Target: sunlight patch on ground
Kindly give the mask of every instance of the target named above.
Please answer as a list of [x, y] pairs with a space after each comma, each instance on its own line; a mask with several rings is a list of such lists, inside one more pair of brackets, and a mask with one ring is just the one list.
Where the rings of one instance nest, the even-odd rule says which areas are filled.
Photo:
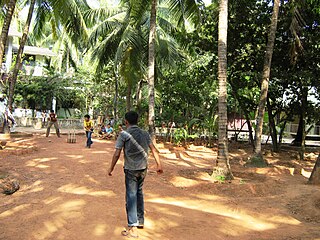
[[0, 215], [0, 219], [11, 216], [12, 215], [30, 206], [32, 204], [23, 204], [21, 205], [16, 207], [1, 213]]
[[70, 213], [75, 212], [75, 213], [79, 213], [78, 211], [82, 210], [80, 209], [87, 203], [83, 200], [71, 200], [73, 201], [69, 201], [62, 204], [55, 209], [50, 212], [51, 213], [63, 213], [63, 215], [68, 216], [69, 219], [71, 217]]
[[81, 159], [84, 157], [81, 155], [64, 155], [67, 157], [75, 159]]
[[242, 211], [230, 209], [220, 204], [215, 203], [214, 205], [210, 204], [206, 204], [202, 200], [201, 202], [197, 201], [188, 200], [180, 201], [174, 198], [155, 198], [153, 199], [149, 199], [148, 202], [172, 205], [193, 210], [214, 214], [230, 218], [230, 219], [234, 224], [250, 230], [258, 231], [274, 229], [276, 228], [276, 225], [253, 217], [247, 214]]
[[191, 157], [196, 158], [200, 158], [208, 160], [214, 160], [216, 158], [216, 154], [210, 153], [208, 153], [194, 152], [186, 150], [185, 152], [187, 152], [185, 153]]
[[190, 164], [186, 163], [188, 162], [181, 161], [177, 161], [168, 160], [164, 161], [167, 163], [174, 164], [176, 166], [190, 167]]
[[81, 213], [83, 206], [87, 203], [83, 200], [72, 200], [74, 201], [69, 201], [62, 204], [50, 212], [51, 214], [55, 214], [55, 218], [54, 216], [49, 217], [53, 220], [49, 221], [46, 221], [43, 223], [44, 227], [33, 234], [36, 240], [37, 239], [46, 239], [50, 238], [53, 234], [57, 232], [66, 225], [69, 219], [76, 219], [81, 217], [82, 215]]
[[212, 152], [212, 149], [202, 146], [196, 146], [192, 144], [187, 148], [190, 150], [194, 151], [205, 152], [213, 154], [217, 155], [216, 154], [213, 150]]
[[99, 224], [95, 226], [94, 231], [94, 235], [97, 236], [104, 236], [106, 233], [107, 228], [106, 224]]
[[100, 182], [96, 180], [89, 175], [85, 175], [86, 178], [91, 182], [92, 182], [96, 184], [100, 184]]
[[301, 175], [304, 177], [309, 179], [311, 175], [312, 172], [310, 170], [310, 172], [303, 169], [305, 168], [302, 168], [301, 171]]
[[44, 164], [40, 164], [43, 163], [53, 161], [57, 159], [57, 158], [53, 157], [55, 158], [40, 158], [31, 160], [27, 162], [26, 161], [26, 166], [30, 167], [34, 167], [44, 169], [51, 167], [49, 166]]
[[279, 216], [273, 216], [269, 218], [270, 221], [278, 223], [284, 223], [292, 225], [299, 225], [302, 223], [296, 219], [291, 217]]
[[168, 153], [164, 154], [159, 154], [163, 157], [171, 160], [178, 160], [178, 158], [177, 158], [175, 153]]
[[[191, 162], [192, 164], [193, 165], [200, 168], [207, 167], [211, 167], [211, 165], [210, 164], [200, 163], [202, 161], [200, 158], [200, 160], [189, 157], [187, 154], [181, 153], [180, 152], [180, 157], [182, 160]], [[190, 162], [189, 165], [191, 165]]]
[[27, 187], [24, 189], [22, 189], [22, 192], [27, 191], [30, 193], [40, 192], [40, 191], [44, 190], [44, 187], [41, 186], [42, 182], [41, 180], [38, 180], [36, 181], [31, 185]]
[[189, 179], [179, 176], [175, 176], [170, 182], [176, 187], [190, 187], [195, 186], [199, 184], [199, 182], [195, 180]]
[[44, 203], [48, 205], [55, 203], [60, 200], [61, 200], [61, 197], [53, 197], [49, 198], [45, 200], [43, 200]]
[[80, 195], [87, 195], [100, 197], [105, 196], [111, 197], [115, 196], [115, 193], [112, 191], [94, 191], [89, 189], [84, 186], [79, 186], [75, 184], [68, 184], [63, 186], [58, 189], [59, 192], [75, 194]]
[[189, 195], [195, 197], [195, 198], [199, 198], [199, 199], [212, 201], [213, 200], [220, 200], [224, 198], [215, 195], [207, 194], [191, 194], [193, 195]]
[[91, 152], [94, 154], [105, 154], [107, 152], [105, 151], [99, 151], [95, 150]]

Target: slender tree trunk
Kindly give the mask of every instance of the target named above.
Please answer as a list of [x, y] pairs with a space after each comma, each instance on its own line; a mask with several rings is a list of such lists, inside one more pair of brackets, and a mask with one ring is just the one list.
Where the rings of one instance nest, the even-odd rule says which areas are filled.
[[142, 112], [141, 109], [142, 93], [143, 82], [144, 81], [140, 80], [137, 85], [136, 97], [136, 101], [137, 111], [140, 116]]
[[312, 184], [320, 185], [320, 155], [319, 153], [317, 160], [315, 164], [312, 172], [310, 177], [308, 181], [311, 185]]
[[218, 117], [219, 115], [218, 124], [218, 149], [217, 164], [214, 168], [212, 176], [215, 178], [222, 176], [228, 179], [233, 179], [233, 177], [230, 169], [228, 149], [227, 124], [227, 40], [228, 18], [228, 0], [220, 0], [219, 5], [218, 45], [218, 79], [219, 83], [218, 106]]
[[305, 120], [306, 116], [307, 102], [308, 90], [306, 87], [302, 87], [301, 92], [301, 106], [299, 119], [299, 123], [297, 133], [295, 138], [293, 142], [292, 141], [292, 145], [301, 147], [301, 151], [299, 152], [304, 152], [302, 148], [304, 148], [306, 133], [306, 124]]
[[302, 103], [301, 107], [302, 113], [302, 136], [301, 143], [300, 156], [300, 160], [304, 160], [305, 147], [306, 133], [307, 135], [306, 128], [306, 120], [305, 122], [306, 117], [307, 101], [308, 93], [308, 89], [307, 87], [303, 87], [302, 90]]
[[8, 34], [12, 18], [16, 4], [16, 0], [10, 0], [8, 4], [7, 10], [3, 25], [1, 34], [0, 43], [0, 67], [2, 67], [3, 60], [5, 48], [6, 42], [7, 42]]
[[35, 4], [35, 0], [31, 0], [29, 10], [27, 19], [24, 30], [23, 35], [20, 42], [20, 46], [18, 51], [15, 65], [12, 77], [10, 82], [9, 89], [9, 93], [8, 104], [10, 111], [12, 111], [13, 99], [14, 94], [15, 86], [19, 72], [21, 68], [22, 64], [22, 56], [24, 49], [25, 44], [27, 40], [28, 35], [31, 22]]
[[258, 115], [256, 120], [257, 124], [255, 138], [255, 153], [252, 159], [252, 163], [258, 165], [262, 166], [267, 165], [263, 158], [262, 153], [261, 139], [262, 135], [263, 123], [267, 98], [269, 83], [271, 64], [276, 33], [277, 27], [279, 8], [279, 4], [280, 0], [274, 0], [273, 12], [272, 16], [270, 29], [265, 56], [263, 71], [262, 75], [261, 88], [260, 99], [258, 109]]
[[287, 121], [285, 120], [282, 125], [279, 132], [279, 139], [278, 141], [279, 145], [279, 149], [280, 151], [282, 145], [283, 135], [285, 130], [286, 124], [287, 126]]
[[128, 84], [127, 88], [126, 101], [126, 110], [127, 112], [131, 110], [131, 95], [132, 89], [131, 84]]
[[118, 77], [116, 73], [114, 71], [115, 83], [115, 92], [113, 106], [114, 116], [115, 124], [117, 123], [118, 119], [117, 111], [118, 101]]
[[149, 133], [153, 141], [155, 140], [155, 46], [156, 28], [156, 24], [157, 4], [157, 0], [152, 0], [151, 8], [150, 23], [149, 43], [148, 62], [148, 86], [149, 108], [148, 121], [149, 129]]
[[270, 103], [270, 99], [267, 97], [267, 104], [268, 114], [269, 126], [271, 138], [272, 138], [273, 152], [278, 152], [279, 150], [279, 146], [278, 144], [276, 124], [274, 118], [274, 116], [272, 112], [272, 108]]
[[249, 135], [249, 140], [252, 146], [253, 150], [255, 149], [254, 139], [253, 134], [253, 130], [250, 117], [249, 116], [249, 112], [248, 114], [245, 110], [245, 115], [248, 127]]

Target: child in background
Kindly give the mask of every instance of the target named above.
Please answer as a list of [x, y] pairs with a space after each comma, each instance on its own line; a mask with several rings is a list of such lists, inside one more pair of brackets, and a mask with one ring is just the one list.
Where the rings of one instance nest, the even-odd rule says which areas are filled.
[[87, 148], [91, 148], [91, 146], [93, 143], [91, 139], [91, 138], [93, 131], [94, 124], [92, 120], [90, 120], [90, 117], [87, 113], [84, 117], [84, 130], [86, 131], [86, 135], [87, 139], [86, 146]]

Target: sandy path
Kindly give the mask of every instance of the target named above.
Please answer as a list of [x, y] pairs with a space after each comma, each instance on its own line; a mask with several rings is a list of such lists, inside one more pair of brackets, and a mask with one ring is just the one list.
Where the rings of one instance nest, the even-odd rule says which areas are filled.
[[[51, 239], [84, 240], [109, 239], [127, 239], [119, 235], [126, 223], [124, 203], [124, 176], [122, 172], [122, 162], [118, 163], [113, 177], [106, 177], [106, 171], [113, 153], [114, 143], [96, 140], [91, 150], [84, 148], [84, 137], [79, 135], [77, 144], [67, 144], [65, 137], [59, 139], [54, 136], [49, 137], [50, 141], [42, 136], [37, 136], [33, 140], [38, 150], [29, 155], [0, 157], [0, 169], [17, 173], [21, 183], [21, 190], [11, 196], [0, 195], [0, 239], [12, 240]], [[320, 197], [320, 188], [304, 185], [304, 180], [301, 176], [280, 178], [277, 176], [254, 184], [249, 182], [245, 184], [213, 184], [207, 181], [204, 173], [197, 170], [211, 168], [212, 154], [194, 152], [180, 156], [185, 160], [163, 159], [165, 163], [165, 174], [158, 176], [152, 171], [154, 166], [151, 160], [150, 171], [145, 184], [146, 210], [146, 220], [145, 229], [139, 231], [141, 239], [162, 240], [205, 239], [320, 239], [320, 221], [303, 221], [302, 216], [298, 216], [288, 206], [293, 200], [296, 205], [298, 197], [302, 202], [306, 195], [312, 199]]]

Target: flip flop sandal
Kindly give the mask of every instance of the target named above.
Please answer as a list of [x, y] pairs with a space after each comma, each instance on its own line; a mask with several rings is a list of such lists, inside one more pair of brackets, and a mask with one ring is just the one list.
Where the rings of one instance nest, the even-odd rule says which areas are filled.
[[132, 234], [129, 230], [126, 229], [121, 232], [122, 236], [125, 236], [129, 238], [139, 238], [139, 236], [137, 235]]

